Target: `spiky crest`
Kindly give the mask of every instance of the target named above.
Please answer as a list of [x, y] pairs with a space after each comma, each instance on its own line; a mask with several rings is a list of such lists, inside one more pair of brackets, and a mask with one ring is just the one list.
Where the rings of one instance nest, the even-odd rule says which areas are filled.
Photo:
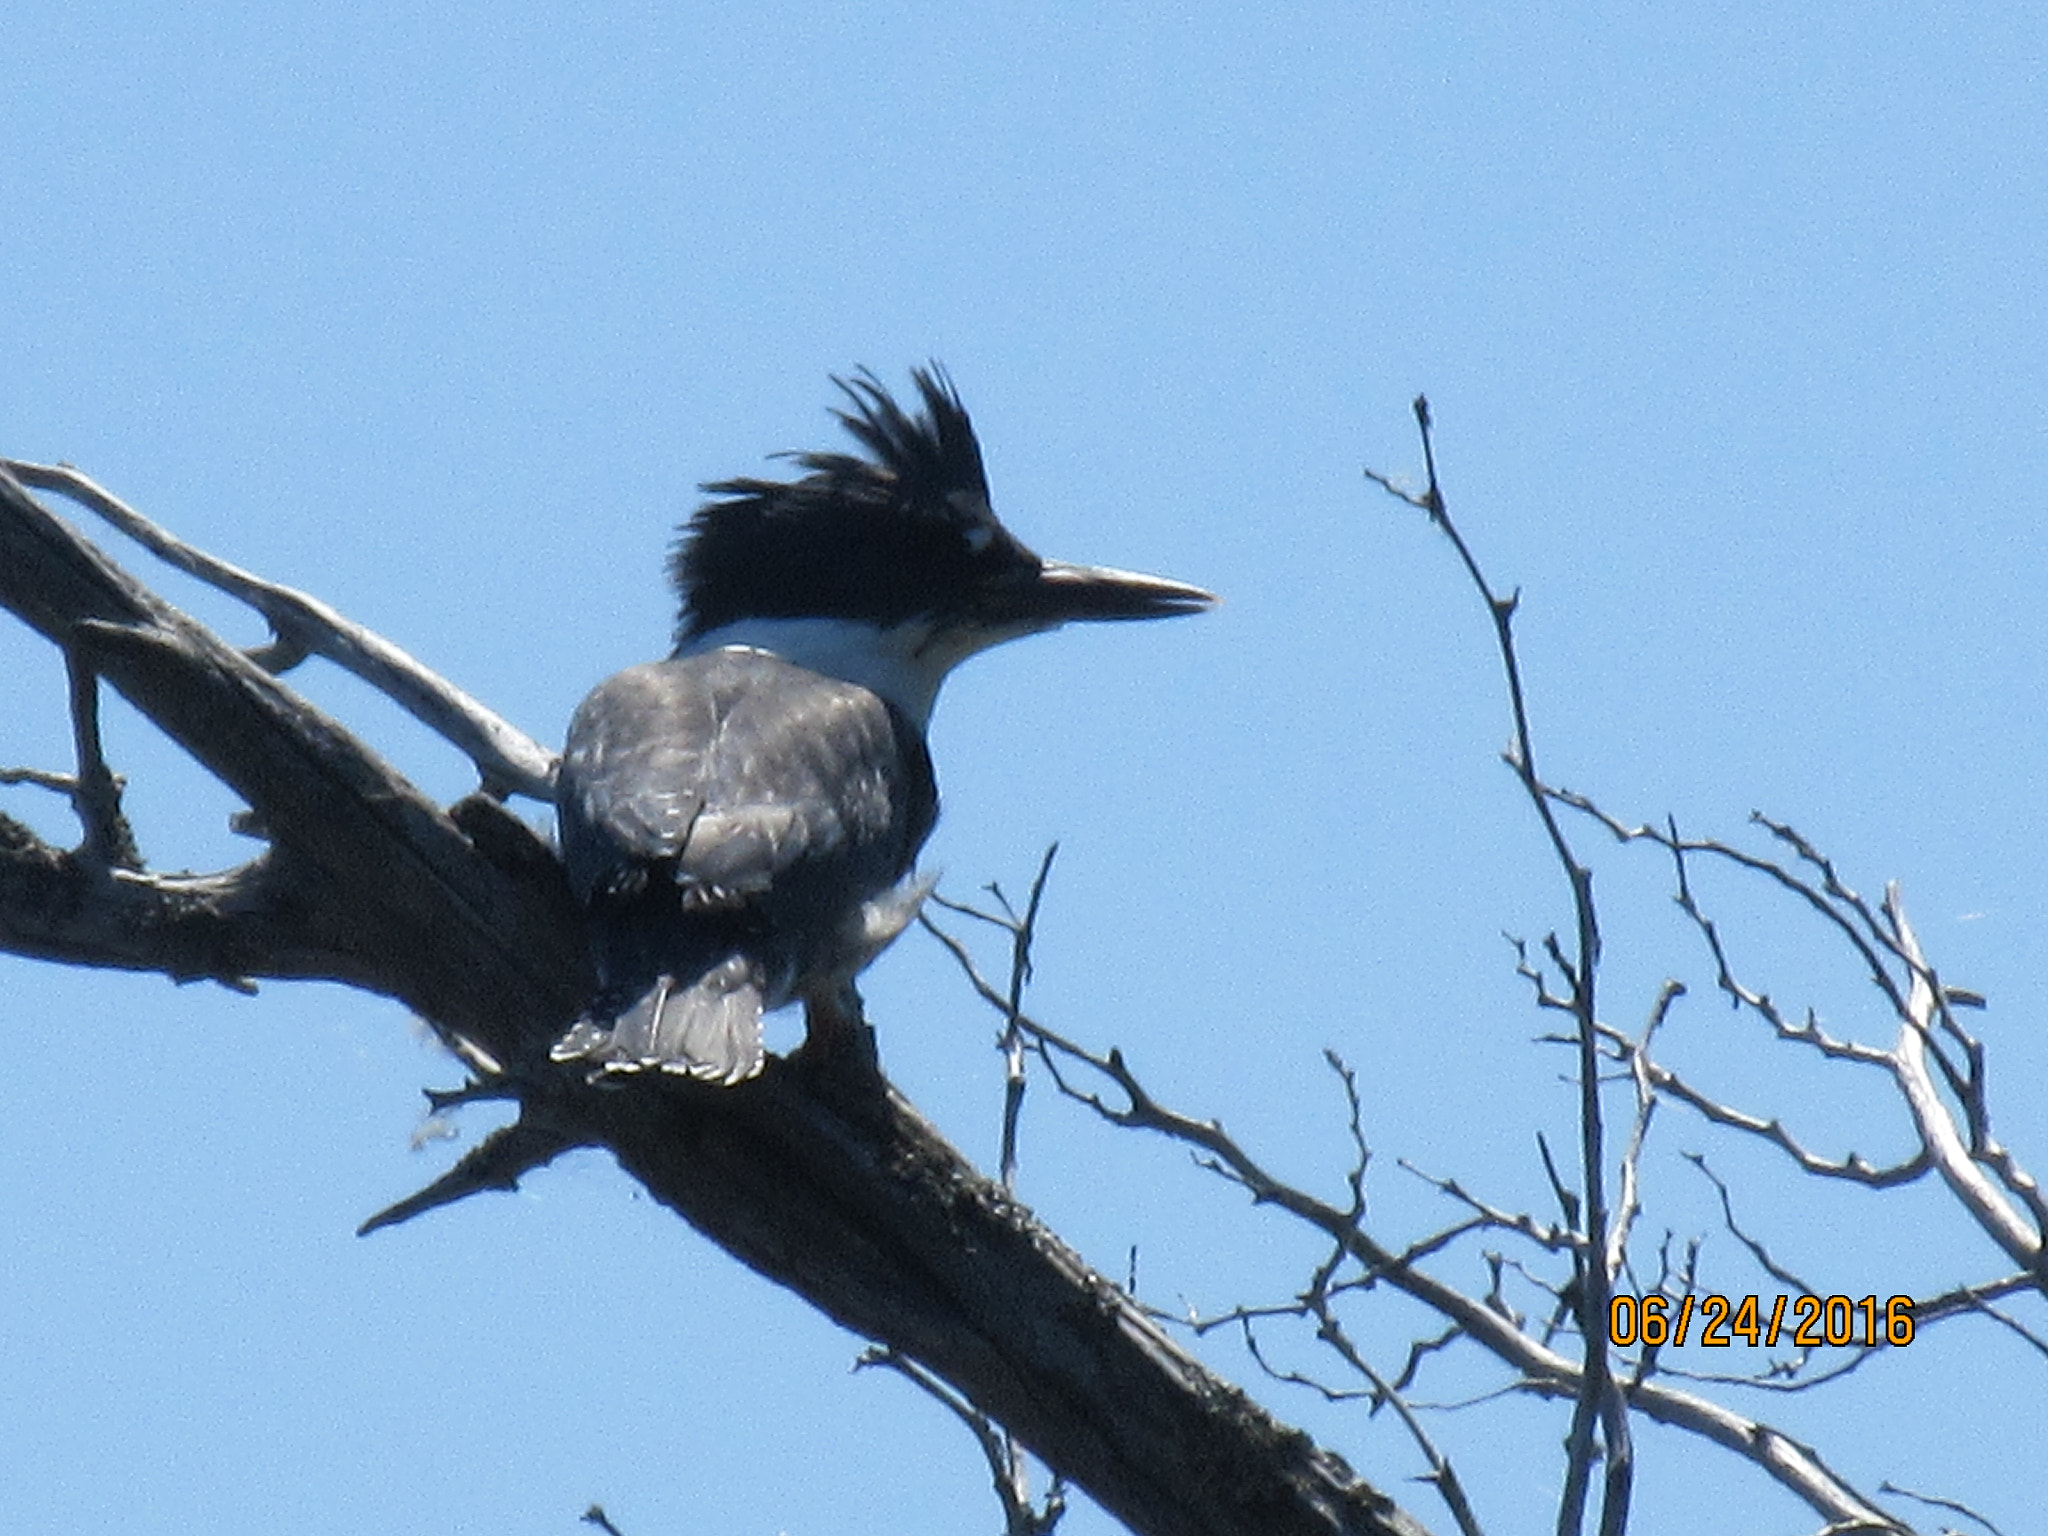
[[671, 578], [684, 605], [678, 629], [679, 644], [743, 618], [810, 616], [868, 618], [891, 623], [946, 610], [947, 602], [996, 570], [1036, 567], [1037, 558], [1002, 528], [991, 511], [981, 451], [967, 412], [945, 371], [936, 363], [911, 372], [923, 408], [912, 416], [867, 369], [833, 381], [850, 403], [832, 413], [867, 456], [821, 450], [784, 454], [806, 473], [788, 482], [745, 477], [706, 483], [709, 500], [692, 516], [670, 561]]

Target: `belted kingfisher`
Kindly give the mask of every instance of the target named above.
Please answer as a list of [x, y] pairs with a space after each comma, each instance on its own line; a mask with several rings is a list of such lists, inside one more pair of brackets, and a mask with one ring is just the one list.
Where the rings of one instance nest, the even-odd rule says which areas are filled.
[[674, 655], [614, 675], [583, 700], [571, 723], [556, 788], [560, 846], [575, 897], [587, 908], [599, 987], [586, 1014], [553, 1049], [555, 1060], [588, 1062], [595, 1078], [652, 1069], [733, 1085], [763, 1070], [762, 1014], [801, 999], [807, 1006], [807, 1054], [829, 1055], [866, 1039], [853, 978], [910, 923], [931, 887], [910, 875], [939, 805], [924, 732], [942, 679], [976, 651], [1073, 621], [1154, 619], [1200, 611], [1216, 600], [1206, 591], [1157, 577], [1043, 560], [1014, 537], [992, 512], [978, 440], [951, 382], [937, 366], [912, 372], [923, 410], [910, 416], [867, 371], [835, 382], [851, 407], [833, 413], [867, 454], [790, 454], [804, 475], [788, 482], [743, 478], [711, 483], [669, 562], [682, 606]]

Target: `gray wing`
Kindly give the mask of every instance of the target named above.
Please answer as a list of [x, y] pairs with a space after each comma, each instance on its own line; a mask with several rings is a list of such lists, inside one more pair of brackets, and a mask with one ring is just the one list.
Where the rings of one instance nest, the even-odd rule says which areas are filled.
[[744, 904], [776, 890], [780, 904], [805, 902], [806, 888], [829, 872], [832, 888], [874, 891], [894, 883], [911, 864], [937, 813], [929, 762], [917, 731], [873, 693], [759, 654], [720, 651], [637, 666], [606, 681], [583, 702], [571, 725], [556, 794], [563, 849], [572, 888], [585, 904], [636, 895], [649, 879], [667, 877], [706, 906]]
[[557, 1059], [592, 1061], [600, 1074], [658, 1068], [728, 1085], [755, 1075], [764, 1063], [761, 1013], [789, 999], [794, 986], [857, 970], [908, 921], [924, 891], [882, 898], [910, 866], [936, 815], [936, 798], [922, 736], [874, 693], [756, 653], [714, 652], [635, 667], [605, 682], [584, 701], [572, 723], [556, 790], [562, 849], [573, 890], [589, 909], [599, 989], [591, 1008], [550, 1053]]

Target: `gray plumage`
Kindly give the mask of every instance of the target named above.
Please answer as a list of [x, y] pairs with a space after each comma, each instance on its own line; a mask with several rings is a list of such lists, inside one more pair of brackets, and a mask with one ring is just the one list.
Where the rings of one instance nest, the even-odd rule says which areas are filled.
[[762, 1013], [800, 999], [807, 1005], [808, 1045], [828, 1057], [865, 1031], [852, 978], [911, 921], [930, 886], [907, 878], [938, 810], [923, 732], [944, 676], [979, 650], [1070, 622], [1147, 620], [1197, 612], [1214, 602], [1208, 592], [1160, 577], [1041, 559], [995, 517], [974, 429], [952, 385], [937, 368], [913, 371], [919, 409], [906, 412], [869, 373], [838, 381], [847, 406], [834, 414], [866, 454], [795, 454], [798, 478], [717, 481], [686, 527], [669, 569], [680, 600], [675, 656], [618, 674], [589, 695], [573, 720], [556, 787], [561, 849], [573, 891], [587, 910], [599, 992], [552, 1054], [613, 1076], [653, 1068], [730, 1085], [762, 1070]]
[[920, 734], [901, 712], [867, 689], [752, 651], [718, 650], [638, 666], [609, 679], [586, 699], [573, 719], [556, 789], [561, 845], [572, 889], [591, 912], [600, 991], [589, 1016], [558, 1045], [554, 1055], [623, 1070], [658, 1066], [726, 1084], [753, 1076], [762, 1065], [761, 1015], [802, 995], [827, 1000], [912, 919], [922, 890], [900, 887], [933, 823], [937, 807], [930, 763]]

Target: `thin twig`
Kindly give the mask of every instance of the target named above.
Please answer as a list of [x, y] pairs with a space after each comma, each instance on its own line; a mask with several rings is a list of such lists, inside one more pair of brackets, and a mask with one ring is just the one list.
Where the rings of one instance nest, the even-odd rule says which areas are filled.
[[1021, 1026], [1024, 992], [1032, 972], [1032, 949], [1038, 915], [1058, 845], [1056, 841], [1048, 845], [1030, 887], [1024, 913], [1010, 923], [1012, 942], [1010, 976], [1005, 1002], [1005, 1022], [1001, 1045], [1005, 1063], [1005, 1094], [1001, 1134], [1000, 1175], [1004, 1188], [1014, 1192], [1017, 1174], [1017, 1139], [1026, 1090], [1025, 1039]]
[[856, 1360], [854, 1370], [885, 1368], [897, 1372], [942, 1405], [965, 1425], [982, 1452], [1005, 1517], [1005, 1536], [1049, 1536], [1064, 1515], [1066, 1504], [1065, 1482], [1056, 1476], [1051, 1480], [1042, 1506], [1035, 1507], [1030, 1496], [1027, 1471], [1010, 1436], [941, 1379], [909, 1357], [887, 1346], [873, 1345]]
[[1687, 991], [1682, 983], [1668, 978], [1659, 992], [1630, 1061], [1631, 1077], [1636, 1093], [1636, 1112], [1620, 1164], [1621, 1192], [1608, 1248], [1606, 1266], [1609, 1275], [1619, 1274], [1625, 1262], [1630, 1232], [1641, 1207], [1641, 1163], [1658, 1098], [1644, 1065], [1650, 1043], [1677, 1000]]
[[1626, 1526], [1633, 1472], [1626, 1409], [1611, 1378], [1605, 1322], [1611, 1291], [1608, 1232], [1610, 1215], [1605, 1188], [1604, 1115], [1600, 1097], [1596, 989], [1601, 943], [1590, 868], [1578, 859], [1557, 818], [1536, 767], [1534, 741], [1513, 627], [1519, 595], [1497, 595], [1448, 512], [1434, 455], [1432, 417], [1426, 398], [1418, 396], [1413, 407], [1424, 456], [1428, 484], [1419, 504], [1450, 541], [1491, 618], [1511, 706], [1513, 737], [1506, 759], [1528, 795], [1570, 889], [1575, 919], [1575, 954], [1567, 958], [1553, 937], [1548, 949], [1564, 977], [1577, 1029], [1580, 1159], [1586, 1243], [1578, 1258], [1584, 1369], [1567, 1444], [1567, 1470], [1557, 1521], [1558, 1536], [1574, 1536], [1582, 1529], [1596, 1424], [1604, 1444], [1606, 1473], [1600, 1528], [1603, 1536], [1619, 1536]]
[[1943, 1509], [1962, 1516], [1983, 1527], [1992, 1536], [2003, 1536], [2001, 1529], [1988, 1518], [1967, 1504], [1940, 1496], [1921, 1493], [1889, 1481], [1880, 1484], [1880, 1491], [1915, 1501], [1933, 1508]]

